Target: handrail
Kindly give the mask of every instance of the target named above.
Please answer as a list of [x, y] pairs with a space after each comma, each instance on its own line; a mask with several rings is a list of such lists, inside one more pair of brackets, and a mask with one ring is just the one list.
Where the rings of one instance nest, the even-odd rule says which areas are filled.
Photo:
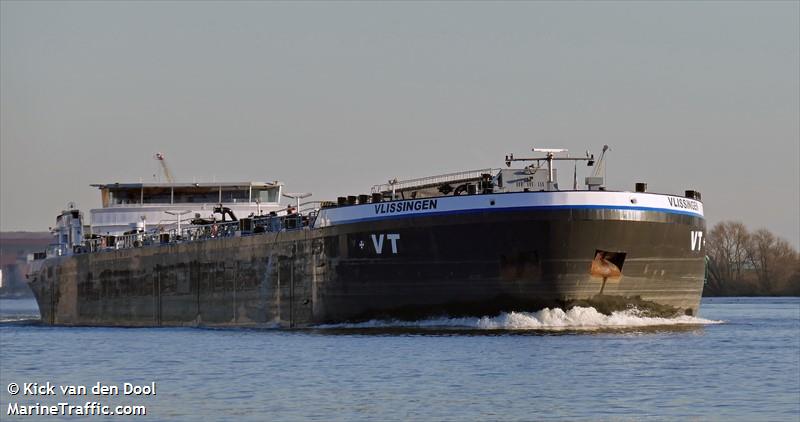
[[379, 193], [390, 192], [393, 190], [399, 190], [429, 185], [433, 185], [462, 180], [475, 179], [479, 178], [484, 174], [491, 174], [500, 169], [487, 168], [487, 169], [465, 171], [425, 177], [392, 182], [383, 184], [374, 185], [371, 190], [372, 193]]
[[85, 240], [81, 245], [73, 247], [71, 251], [67, 245], [54, 244], [49, 247], [47, 253], [47, 257], [136, 248], [155, 245], [172, 244], [249, 235], [308, 229], [312, 227], [317, 215], [316, 209], [306, 214], [295, 214], [276, 216], [271, 215], [251, 217], [253, 223], [251, 229], [243, 232], [241, 220], [183, 227], [178, 234], [177, 229], [163, 230], [146, 233], [142, 232], [123, 235], [109, 236], [101, 236]]

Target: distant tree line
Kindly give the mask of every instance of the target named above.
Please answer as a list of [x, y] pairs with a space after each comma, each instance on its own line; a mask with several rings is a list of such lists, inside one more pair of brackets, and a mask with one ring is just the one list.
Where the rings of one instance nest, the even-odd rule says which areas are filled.
[[785, 240], [762, 228], [750, 233], [741, 222], [724, 221], [717, 224], [707, 233], [706, 248], [708, 259], [708, 267], [707, 281], [704, 291], [704, 296], [800, 296], [800, 254]]

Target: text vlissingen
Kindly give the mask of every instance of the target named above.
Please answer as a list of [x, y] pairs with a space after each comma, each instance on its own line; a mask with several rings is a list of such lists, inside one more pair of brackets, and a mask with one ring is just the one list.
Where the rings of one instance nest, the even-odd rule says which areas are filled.
[[423, 200], [419, 200], [399, 202], [395, 202], [383, 203], [374, 205], [375, 214], [379, 214], [396, 213], [409, 211], [432, 210], [437, 209], [437, 200], [433, 199], [427, 199]]

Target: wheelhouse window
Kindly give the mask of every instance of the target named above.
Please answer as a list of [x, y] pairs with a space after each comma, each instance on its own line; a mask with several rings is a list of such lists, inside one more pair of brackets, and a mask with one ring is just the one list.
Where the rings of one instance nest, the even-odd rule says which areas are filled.
[[167, 187], [165, 188], [145, 188], [143, 194], [143, 202], [146, 204], [168, 204], [172, 202], [172, 193], [171, 188]]
[[222, 187], [221, 192], [222, 201], [220, 202], [226, 203], [249, 202], [250, 198], [250, 191], [249, 187]]
[[111, 189], [109, 192], [109, 203], [119, 205], [134, 204], [139, 204], [141, 200], [141, 189]]
[[181, 184], [177, 185], [161, 184], [128, 185], [124, 186], [117, 185], [98, 185], [101, 189], [103, 207], [118, 205], [171, 204], [212, 204], [223, 203], [227, 204], [242, 203], [278, 203], [280, 199], [280, 186], [259, 184], [255, 185], [249, 184], [238, 185], [214, 184]]
[[219, 187], [204, 187], [179, 187], [174, 188], [174, 203], [219, 203]]
[[278, 194], [279, 188], [272, 188], [266, 189], [262, 188], [257, 191], [254, 187], [253, 196], [254, 200], [258, 199], [257, 200], [263, 203], [268, 202], [278, 202]]

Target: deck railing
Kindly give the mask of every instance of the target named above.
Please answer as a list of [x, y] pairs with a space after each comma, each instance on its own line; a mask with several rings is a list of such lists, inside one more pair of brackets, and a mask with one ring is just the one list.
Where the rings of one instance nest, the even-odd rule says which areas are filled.
[[384, 184], [374, 185], [371, 190], [372, 193], [382, 193], [407, 189], [412, 188], [417, 188], [427, 186], [432, 186], [459, 181], [477, 179], [481, 178], [483, 174], [493, 174], [497, 169], [486, 168], [488, 169], [465, 171], [405, 180], [392, 182]]
[[306, 229], [312, 226], [317, 214], [316, 209], [312, 209], [304, 214], [274, 215], [249, 217], [250, 222], [245, 230], [242, 220], [199, 225], [191, 225], [181, 228], [180, 232], [176, 229], [153, 232], [143, 232], [112, 236], [99, 236], [85, 240], [80, 246], [76, 246], [70, 251], [66, 245], [51, 245], [46, 256], [59, 256], [69, 254], [76, 254], [135, 248], [158, 245], [182, 243], [214, 239], [227, 238]]

